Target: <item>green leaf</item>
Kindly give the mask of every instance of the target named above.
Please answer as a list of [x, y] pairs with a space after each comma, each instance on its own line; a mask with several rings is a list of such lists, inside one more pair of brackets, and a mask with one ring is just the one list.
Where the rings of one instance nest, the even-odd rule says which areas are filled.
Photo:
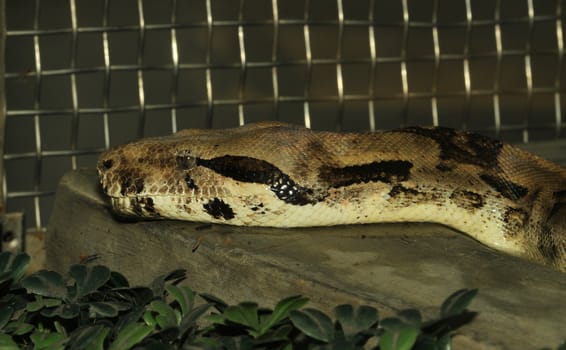
[[451, 334], [447, 334], [437, 339], [436, 344], [436, 350], [450, 350], [451, 348], [452, 335]]
[[79, 299], [95, 291], [106, 283], [110, 278], [111, 273], [108, 267], [99, 265], [95, 266], [91, 266], [79, 264], [71, 266], [69, 274], [76, 281], [77, 287], [77, 293], [76, 298]]
[[270, 317], [263, 322], [262, 323], [259, 332], [260, 336], [268, 331], [271, 327], [287, 317], [291, 311], [300, 309], [302, 307], [310, 300], [306, 297], [300, 296], [294, 296], [288, 297], [279, 301], [275, 307]]
[[177, 269], [167, 274], [159, 276], [150, 283], [149, 288], [153, 291], [153, 296], [158, 297], [162, 297], [165, 287], [165, 282], [169, 282], [172, 284], [180, 283], [179, 282], [186, 278], [186, 270], [182, 269]]
[[131, 307], [128, 303], [114, 302], [93, 302], [89, 304], [89, 314], [93, 317], [99, 316], [102, 317], [116, 317], [120, 311], [124, 311], [130, 309]]
[[395, 331], [391, 331], [387, 330], [380, 338], [379, 340], [380, 350], [408, 350], [412, 348], [416, 341], [419, 331], [418, 329], [411, 327], [407, 327]]
[[26, 311], [31, 312], [36, 312], [44, 308], [49, 308], [61, 305], [62, 301], [62, 300], [58, 299], [46, 298], [41, 297], [43, 296], [35, 295], [35, 301], [31, 302], [29, 302], [26, 306]]
[[153, 327], [156, 327], [157, 325], [157, 321], [156, 321], [154, 316], [153, 316], [152, 312], [148, 311], [143, 314], [143, 319], [146, 325]]
[[328, 342], [334, 338], [334, 330], [332, 321], [327, 315], [320, 311], [315, 309], [308, 308], [303, 310], [294, 310], [290, 312], [290, 317], [292, 324], [305, 334], [310, 337], [324, 342]]
[[247, 302], [243, 302], [235, 306], [230, 306], [224, 311], [223, 316], [228, 321], [248, 327], [256, 331], [259, 329], [259, 325], [258, 306], [256, 303]]
[[179, 321], [175, 312], [169, 305], [164, 302], [160, 300], [156, 300], [151, 303], [149, 309], [156, 312], [158, 314], [155, 318], [160, 328], [164, 329], [177, 326]]
[[144, 324], [140, 323], [132, 323], [125, 326], [118, 334], [114, 342], [110, 345], [109, 350], [125, 350], [129, 349], [140, 342], [153, 331], [153, 328]]
[[181, 315], [184, 316], [189, 313], [192, 309], [194, 304], [194, 292], [188, 287], [180, 287], [173, 285], [167, 285], [165, 288], [166, 290], [174, 299], [179, 305], [181, 309]]
[[232, 350], [253, 350], [254, 346], [253, 340], [249, 336], [243, 335], [244, 336], [228, 337], [222, 338], [221, 341], [223, 344], [223, 349]]
[[171, 346], [173, 345], [169, 345], [161, 339], [155, 339], [151, 338], [147, 340], [141, 345], [135, 346], [135, 350], [173, 350], [178, 348]]
[[443, 303], [441, 307], [441, 317], [445, 318], [457, 315], [463, 312], [469, 305], [478, 292], [478, 289], [462, 289], [457, 291], [448, 297]]
[[206, 320], [212, 324], [223, 325], [225, 325], [225, 319], [222, 315], [218, 314], [211, 314], [206, 317]]
[[63, 299], [67, 294], [67, 289], [63, 278], [58, 272], [46, 270], [42, 270], [22, 279], [21, 284], [29, 293], [37, 294], [42, 296]]
[[110, 280], [109, 278], [108, 284], [109, 284], [111, 288], [126, 288], [130, 286], [128, 281], [127, 278], [120, 273], [115, 271], [111, 271]]
[[6, 273], [3, 279], [10, 278], [14, 281], [20, 280], [24, 275], [30, 262], [30, 256], [25, 253], [19, 253], [15, 255], [9, 252], [2, 252], [0, 255], [0, 273]]
[[289, 340], [288, 336], [292, 332], [294, 328], [291, 324], [287, 324], [280, 327], [278, 327], [274, 330], [267, 332], [256, 339], [255, 344], [262, 344], [278, 342], [288, 342]]
[[415, 328], [420, 328], [422, 324], [422, 317], [419, 311], [415, 309], [408, 309], [406, 310], [400, 311], [398, 315], [402, 322], [407, 325], [411, 326]]
[[16, 321], [12, 321], [7, 324], [5, 328], [5, 331], [14, 335], [23, 335], [29, 333], [35, 329], [35, 325], [24, 322]]
[[78, 304], [63, 304], [53, 308], [44, 308], [40, 314], [46, 317], [54, 317], [58, 316], [64, 319], [73, 319], [79, 316], [80, 308]]
[[45, 332], [35, 331], [30, 337], [30, 338], [34, 344], [34, 349], [38, 350], [41, 349], [64, 349], [63, 343], [65, 338], [62, 334], [58, 333]]
[[126, 300], [132, 304], [139, 305], [145, 305], [149, 303], [153, 298], [153, 293], [150, 288], [144, 287], [134, 287], [132, 288], [121, 288], [113, 289], [112, 292], [119, 295], [121, 299]]
[[181, 333], [185, 332], [191, 327], [196, 326], [197, 320], [213, 305], [209, 304], [202, 304], [192, 309], [190, 313], [186, 314], [182, 319], [180, 323], [179, 329]]
[[89, 326], [77, 329], [70, 334], [68, 345], [67, 343], [68, 348], [76, 350], [104, 350], [104, 341], [109, 332], [110, 332], [110, 328], [99, 325]]
[[63, 335], [66, 339], [68, 337], [67, 332], [63, 325], [58, 321], [54, 321], [54, 325], [56, 332]]
[[345, 304], [335, 307], [334, 311], [337, 321], [341, 324], [344, 334], [349, 337], [353, 336], [360, 332], [368, 329], [378, 321], [378, 312], [375, 308], [368, 306], [359, 306], [358, 308], [354, 309], [352, 305]]
[[13, 315], [14, 311], [13, 307], [9, 306], [5, 306], [0, 308], [0, 330], [4, 328], [8, 323]]
[[12, 338], [12, 337], [6, 334], [2, 333], [0, 333], [0, 349], [5, 350], [19, 350], [20, 348], [17, 344]]
[[207, 294], [200, 294], [198, 295], [204, 299], [204, 300], [213, 305], [216, 310], [222, 313], [228, 308], [228, 304], [219, 298], [213, 295]]
[[380, 327], [386, 330], [395, 331], [397, 331], [407, 326], [401, 319], [394, 317], [387, 317], [389, 318], [382, 319], [380, 322]]

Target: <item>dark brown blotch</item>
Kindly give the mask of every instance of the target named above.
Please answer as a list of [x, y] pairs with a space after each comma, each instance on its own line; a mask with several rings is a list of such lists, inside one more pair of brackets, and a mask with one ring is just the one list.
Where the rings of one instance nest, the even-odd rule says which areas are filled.
[[203, 205], [205, 211], [210, 215], [216, 219], [222, 218], [226, 220], [234, 219], [234, 212], [230, 206], [220, 199], [214, 198], [208, 202]]
[[196, 164], [208, 168], [221, 175], [239, 181], [253, 183], [272, 184], [275, 178], [279, 178], [282, 173], [278, 168], [265, 161], [254, 158], [241, 156], [223, 156], [210, 159], [196, 159]]
[[249, 157], [237, 156], [224, 156], [210, 159], [196, 159], [197, 165], [205, 167], [225, 177], [231, 178], [237, 181], [252, 183], [257, 183], [269, 185], [270, 190], [275, 193], [278, 198], [290, 204], [299, 205], [314, 204], [324, 198], [315, 195], [313, 190], [299, 185], [292, 179], [278, 168], [270, 163], [259, 159]]
[[480, 175], [480, 177], [486, 184], [506, 198], [511, 200], [516, 201], [524, 197], [529, 193], [527, 188], [501, 177], [485, 173]]
[[144, 216], [145, 213], [148, 216], [160, 216], [155, 207], [153, 199], [149, 197], [134, 197], [130, 199], [130, 204], [133, 211], [136, 215], [140, 216]]
[[454, 168], [454, 166], [451, 166], [445, 163], [440, 163], [436, 165], [436, 169], [442, 172], [448, 172], [453, 170]]
[[459, 206], [464, 208], [473, 209], [478, 209], [483, 207], [484, 205], [483, 197], [479, 194], [471, 191], [463, 190], [454, 190], [450, 196], [450, 199], [454, 202]]
[[285, 174], [281, 174], [279, 178], [270, 186], [270, 190], [274, 192], [279, 199], [289, 204], [298, 205], [314, 204], [323, 200], [325, 196], [322, 195], [316, 196], [313, 190], [305, 187], [299, 186]]
[[198, 187], [193, 179], [188, 175], [186, 175], [184, 179], [185, 182], [188, 188], [194, 190], [198, 190]]
[[553, 218], [558, 212], [562, 212], [564, 210], [566, 213], [566, 190], [562, 190], [564, 191], [558, 191], [553, 193], [553, 196], [554, 204], [549, 212], [549, 216], [548, 214], [549, 219]]
[[414, 189], [403, 187], [405, 186], [398, 185], [394, 185], [396, 186], [393, 186], [389, 193], [389, 196], [393, 198], [398, 196], [402, 194], [405, 195], [417, 196], [417, 195], [421, 194], [420, 192]]
[[[131, 171], [130, 172], [124, 171], [120, 178], [120, 192], [123, 197], [129, 194], [138, 194], [142, 192], [144, 188], [144, 182], [143, 178], [139, 176], [135, 173]], [[134, 176], [137, 180], [131, 180]]]
[[529, 219], [528, 214], [523, 210], [518, 208], [514, 208], [508, 207], [503, 215], [503, 221], [506, 225], [506, 231], [503, 233], [510, 238], [516, 236], [520, 232], [524, 232]]
[[503, 146], [501, 142], [479, 134], [465, 132], [443, 127], [426, 128], [420, 127], [409, 127], [398, 131], [416, 134], [435, 140], [440, 148], [440, 158], [443, 160], [452, 160], [461, 163], [471, 164], [479, 166], [485, 169], [498, 168], [498, 157]]
[[327, 166], [321, 166], [319, 173], [319, 177], [323, 183], [327, 183], [330, 187], [337, 188], [351, 185], [361, 183], [375, 182], [396, 183], [408, 180], [410, 176], [410, 171], [413, 166], [412, 162], [401, 160], [388, 160], [386, 161], [377, 161], [365, 164], [348, 166], [340, 168]]
[[140, 203], [143, 204], [143, 208], [149, 213], [154, 215], [158, 214], [155, 208], [153, 199], [149, 197], [145, 197], [147, 198], [140, 198]]
[[135, 197], [130, 199], [130, 204], [133, 211], [136, 215], [141, 216], [143, 215], [143, 211], [140, 203], [138, 199], [138, 198]]

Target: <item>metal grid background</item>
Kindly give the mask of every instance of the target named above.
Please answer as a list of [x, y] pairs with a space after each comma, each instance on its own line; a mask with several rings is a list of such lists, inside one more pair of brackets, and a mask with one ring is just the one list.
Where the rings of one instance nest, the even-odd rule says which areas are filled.
[[25, 211], [29, 229], [43, 230], [51, 209], [55, 187], [64, 172], [81, 167], [93, 167], [98, 154], [105, 149], [139, 137], [167, 134], [186, 127], [227, 127], [258, 120], [277, 119], [302, 124], [317, 129], [364, 130], [387, 129], [410, 124], [434, 124], [470, 129], [513, 142], [566, 137], [564, 116], [565, 92], [563, 0], [400, 0], [396, 1], [264, 0], [6, 0], [5, 96], [6, 102], [4, 200], [8, 211]]

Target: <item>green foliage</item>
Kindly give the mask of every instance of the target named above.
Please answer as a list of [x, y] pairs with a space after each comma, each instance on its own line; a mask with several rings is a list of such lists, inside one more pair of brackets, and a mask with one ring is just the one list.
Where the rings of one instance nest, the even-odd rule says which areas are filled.
[[239, 349], [358, 349], [369, 348], [386, 350], [419, 349], [450, 349], [451, 334], [455, 329], [471, 321], [476, 315], [466, 310], [478, 290], [460, 290], [448, 297], [440, 308], [440, 319], [424, 322], [418, 310], [404, 310], [395, 317], [379, 319], [378, 311], [370, 306], [340, 305], [334, 308], [333, 317], [313, 308], [303, 308], [309, 300], [302, 296], [291, 296], [279, 301], [272, 310], [263, 308], [252, 302], [243, 302], [236, 305], [230, 305], [211, 295], [196, 293], [188, 287], [179, 285], [185, 278], [185, 271], [177, 270], [157, 278], [147, 287], [131, 287], [123, 275], [90, 261], [71, 266], [66, 275], [44, 270], [25, 276], [30, 259], [26, 254], [15, 255], [5, 252], [0, 254], [0, 349], [77, 349], [82, 350], [125, 349]]

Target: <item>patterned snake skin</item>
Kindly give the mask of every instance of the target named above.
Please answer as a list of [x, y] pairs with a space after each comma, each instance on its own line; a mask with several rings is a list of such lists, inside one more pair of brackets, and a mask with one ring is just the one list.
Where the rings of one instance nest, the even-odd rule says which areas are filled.
[[520, 149], [480, 135], [438, 127], [414, 127], [378, 133], [343, 133], [319, 132], [292, 125], [275, 122], [264, 122], [231, 129], [215, 130], [188, 129], [166, 137], [145, 139], [122, 146], [101, 155], [97, 166], [104, 192], [110, 197], [113, 209], [118, 215], [139, 218], [163, 218], [238, 225], [283, 227], [296, 227], [391, 222], [433, 222], [454, 228], [497, 250], [566, 271], [566, 169]]

